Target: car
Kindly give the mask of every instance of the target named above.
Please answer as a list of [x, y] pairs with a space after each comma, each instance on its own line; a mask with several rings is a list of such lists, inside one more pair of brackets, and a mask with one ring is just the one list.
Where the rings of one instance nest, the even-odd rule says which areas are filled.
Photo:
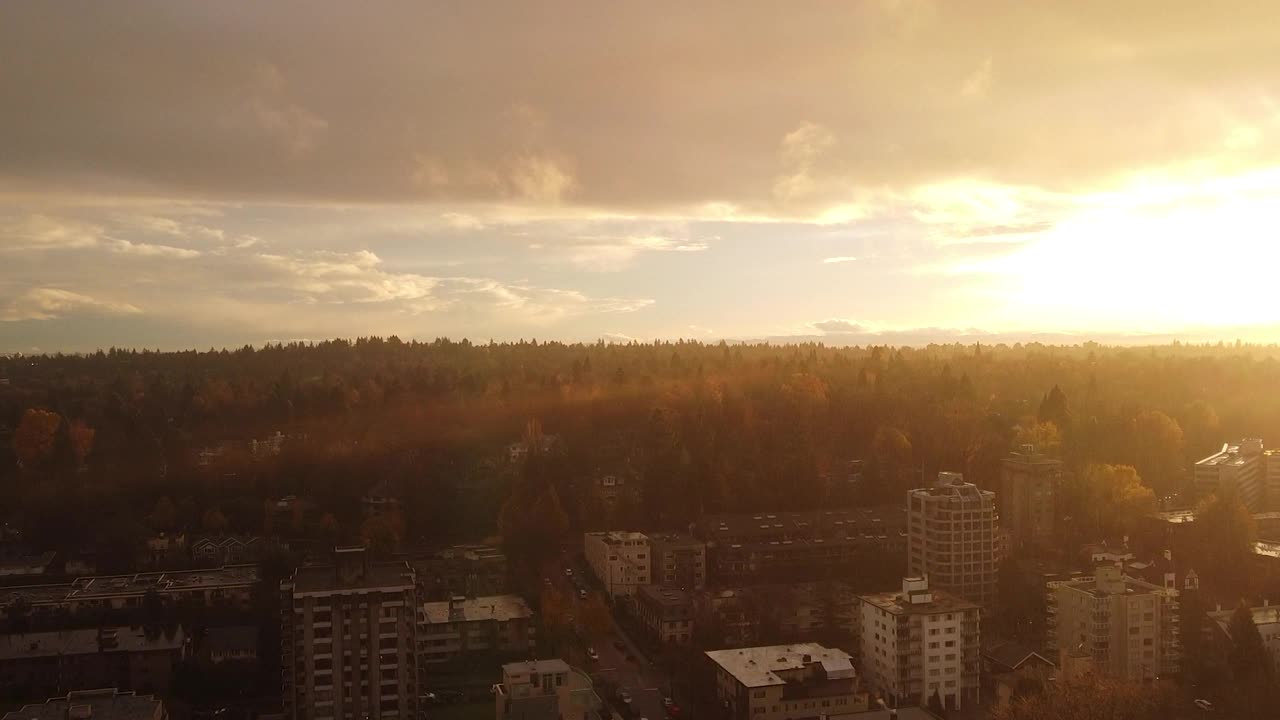
[[1207, 712], [1213, 712], [1213, 706], [1211, 702], [1207, 700], [1203, 699], [1196, 699], [1192, 702], [1201, 710]]
[[673, 703], [666, 710], [668, 718], [678, 718], [681, 714], [681, 710], [679, 706]]
[[565, 568], [565, 573], [566, 577], [572, 577], [574, 573], [572, 568]]
[[586, 654], [589, 659], [594, 662], [599, 660], [599, 655], [595, 649], [591, 647], [586, 649]]
[[622, 702], [623, 704], [628, 706], [631, 704], [632, 700], [630, 693], [623, 689], [619, 689], [617, 695], [618, 700]]
[[664, 697], [662, 702], [665, 709], [670, 709], [674, 704], [674, 700], [670, 697]]
[[580, 589], [578, 592], [579, 599], [583, 600], [587, 600], [588, 594], [585, 589]]

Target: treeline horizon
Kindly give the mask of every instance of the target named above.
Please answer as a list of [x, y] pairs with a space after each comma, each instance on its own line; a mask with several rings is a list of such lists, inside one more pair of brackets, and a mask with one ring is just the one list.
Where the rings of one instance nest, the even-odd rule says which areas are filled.
[[[900, 503], [905, 490], [949, 469], [982, 486], [995, 488], [1002, 459], [1025, 442], [1060, 458], [1081, 477], [1089, 466], [1129, 466], [1158, 499], [1187, 490], [1189, 464], [1239, 436], [1280, 439], [1280, 404], [1270, 397], [1280, 385], [1280, 347], [1240, 344], [1144, 347], [953, 344], [912, 348], [674, 342], [617, 344], [410, 342], [375, 337], [216, 351], [165, 352], [113, 350], [83, 355], [0, 356], [0, 507], [31, 543], [69, 549], [94, 544], [120, 554], [149, 533], [167, 529], [261, 533], [263, 501], [291, 493], [316, 499], [323, 522], [292, 530], [307, 537], [347, 540], [374, 535], [397, 542], [435, 543], [495, 536], [503, 507], [513, 500], [564, 510], [564, 533], [609, 527], [682, 529], [709, 513]], [[361, 495], [383, 481], [403, 497], [403, 519], [392, 527], [368, 529], [359, 512]], [[532, 430], [556, 441], [534, 472], [511, 460], [507, 450]], [[603, 505], [593, 482], [605, 473], [626, 477], [635, 494], [612, 508]], [[246, 445], [279, 432], [292, 437], [278, 456], [252, 458]], [[1123, 531], [1124, 518], [1102, 519], [1094, 530]], [[226, 453], [202, 467], [199, 452], [222, 448]], [[863, 483], [850, 485], [851, 461], [861, 461]], [[1130, 477], [1107, 471], [1089, 477]]]

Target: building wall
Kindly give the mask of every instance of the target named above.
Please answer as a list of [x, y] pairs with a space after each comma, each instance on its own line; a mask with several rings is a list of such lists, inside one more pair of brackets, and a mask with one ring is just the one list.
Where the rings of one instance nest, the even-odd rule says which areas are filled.
[[527, 654], [535, 648], [536, 632], [531, 618], [514, 618], [500, 622], [496, 620], [460, 621], [423, 624], [419, 630], [420, 659], [423, 664], [435, 664], [447, 662], [467, 655], [496, 654]]
[[996, 497], [999, 502], [1001, 527], [1009, 533], [1015, 547], [1028, 546], [1046, 546], [1052, 542], [1055, 525], [1057, 495], [1063, 473], [1061, 462], [1033, 455], [1017, 454], [1003, 461], [1000, 491]]
[[650, 545], [647, 537], [639, 533], [587, 533], [584, 537], [584, 553], [588, 564], [607, 592], [612, 596], [634, 595], [639, 587], [650, 583]]
[[930, 612], [926, 610], [897, 613], [870, 603], [864, 603], [862, 609], [862, 664], [868, 685], [899, 704], [926, 704], [935, 689], [948, 705], [960, 708], [966, 703], [978, 703], [980, 686], [978, 613], [975, 609]]
[[[1178, 670], [1177, 602], [1171, 592], [1131, 578], [1121, 578], [1102, 581], [1120, 583], [1126, 590], [1099, 595], [1090, 590], [1098, 582], [1093, 579], [1058, 585], [1055, 589], [1054, 611], [1050, 617], [1054, 626], [1060, 666], [1067, 662], [1062, 656], [1082, 650], [1090, 655], [1094, 671], [1110, 677], [1135, 681], [1146, 681]], [[1116, 568], [1099, 568], [1099, 577], [1118, 577]]]
[[958, 498], [951, 495], [934, 495], [925, 489], [908, 493], [908, 573], [913, 576], [928, 577], [932, 587], [953, 593], [980, 605], [988, 612], [994, 609], [999, 569], [997, 522], [993, 492], [979, 490], [971, 497]]
[[286, 619], [284, 630], [284, 667], [294, 671], [284, 690], [286, 718], [315, 718], [416, 718], [418, 683], [416, 664], [416, 597], [412, 588], [386, 590], [366, 589], [311, 593], [298, 598], [287, 592]]

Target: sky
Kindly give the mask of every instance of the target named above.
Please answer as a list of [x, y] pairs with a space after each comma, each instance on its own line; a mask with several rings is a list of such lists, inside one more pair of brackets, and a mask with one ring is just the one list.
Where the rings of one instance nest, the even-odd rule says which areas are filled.
[[124, 0], [108, 3], [47, 1], [0, 6], [0, 352], [83, 351], [104, 347], [199, 348], [370, 335], [486, 340], [817, 339], [833, 343], [909, 343], [1040, 338], [1129, 342], [1169, 338], [1280, 341], [1280, 243], [1274, 211], [1280, 198], [1280, 2], [1032, 2], [888, 0], [600, 3], [596, 0], [418, 2]]

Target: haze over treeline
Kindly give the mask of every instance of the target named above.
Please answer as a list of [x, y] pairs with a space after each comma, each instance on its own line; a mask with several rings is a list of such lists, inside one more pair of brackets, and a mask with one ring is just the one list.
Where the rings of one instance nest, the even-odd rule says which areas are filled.
[[[1172, 346], [1141, 348], [955, 345], [914, 349], [677, 343], [571, 345], [531, 342], [504, 344], [366, 338], [224, 351], [165, 353], [114, 350], [79, 356], [18, 356], [0, 359], [0, 420], [6, 434], [0, 466], [11, 512], [51, 545], [126, 544], [159, 525], [198, 526], [215, 510], [231, 529], [259, 529], [262, 498], [294, 493], [317, 497], [330, 534], [352, 537], [361, 532], [357, 501], [372, 484], [386, 479], [407, 495], [405, 541], [432, 541], [493, 531], [515, 480], [503, 460], [510, 446], [535, 432], [555, 442], [550, 483], [573, 528], [634, 524], [679, 527], [707, 512], [814, 507], [824, 503], [898, 501], [900, 491], [941, 470], [959, 470], [981, 485], [994, 484], [1002, 456], [1019, 443], [1033, 442], [1079, 469], [1093, 463], [1133, 465], [1158, 497], [1185, 489], [1187, 464], [1234, 436], [1280, 437], [1280, 404], [1258, 402], [1259, 393], [1280, 383], [1280, 348], [1252, 346]], [[591, 481], [604, 473], [627, 474], [639, 485], [638, 502], [612, 517], [592, 505]], [[280, 432], [292, 438], [277, 457], [253, 460], [246, 444]], [[164, 524], [147, 518], [161, 497], [182, 517]], [[846, 481], [852, 460], [864, 460], [864, 483], [853, 489]], [[200, 451], [220, 450], [214, 473], [200, 463]]]

